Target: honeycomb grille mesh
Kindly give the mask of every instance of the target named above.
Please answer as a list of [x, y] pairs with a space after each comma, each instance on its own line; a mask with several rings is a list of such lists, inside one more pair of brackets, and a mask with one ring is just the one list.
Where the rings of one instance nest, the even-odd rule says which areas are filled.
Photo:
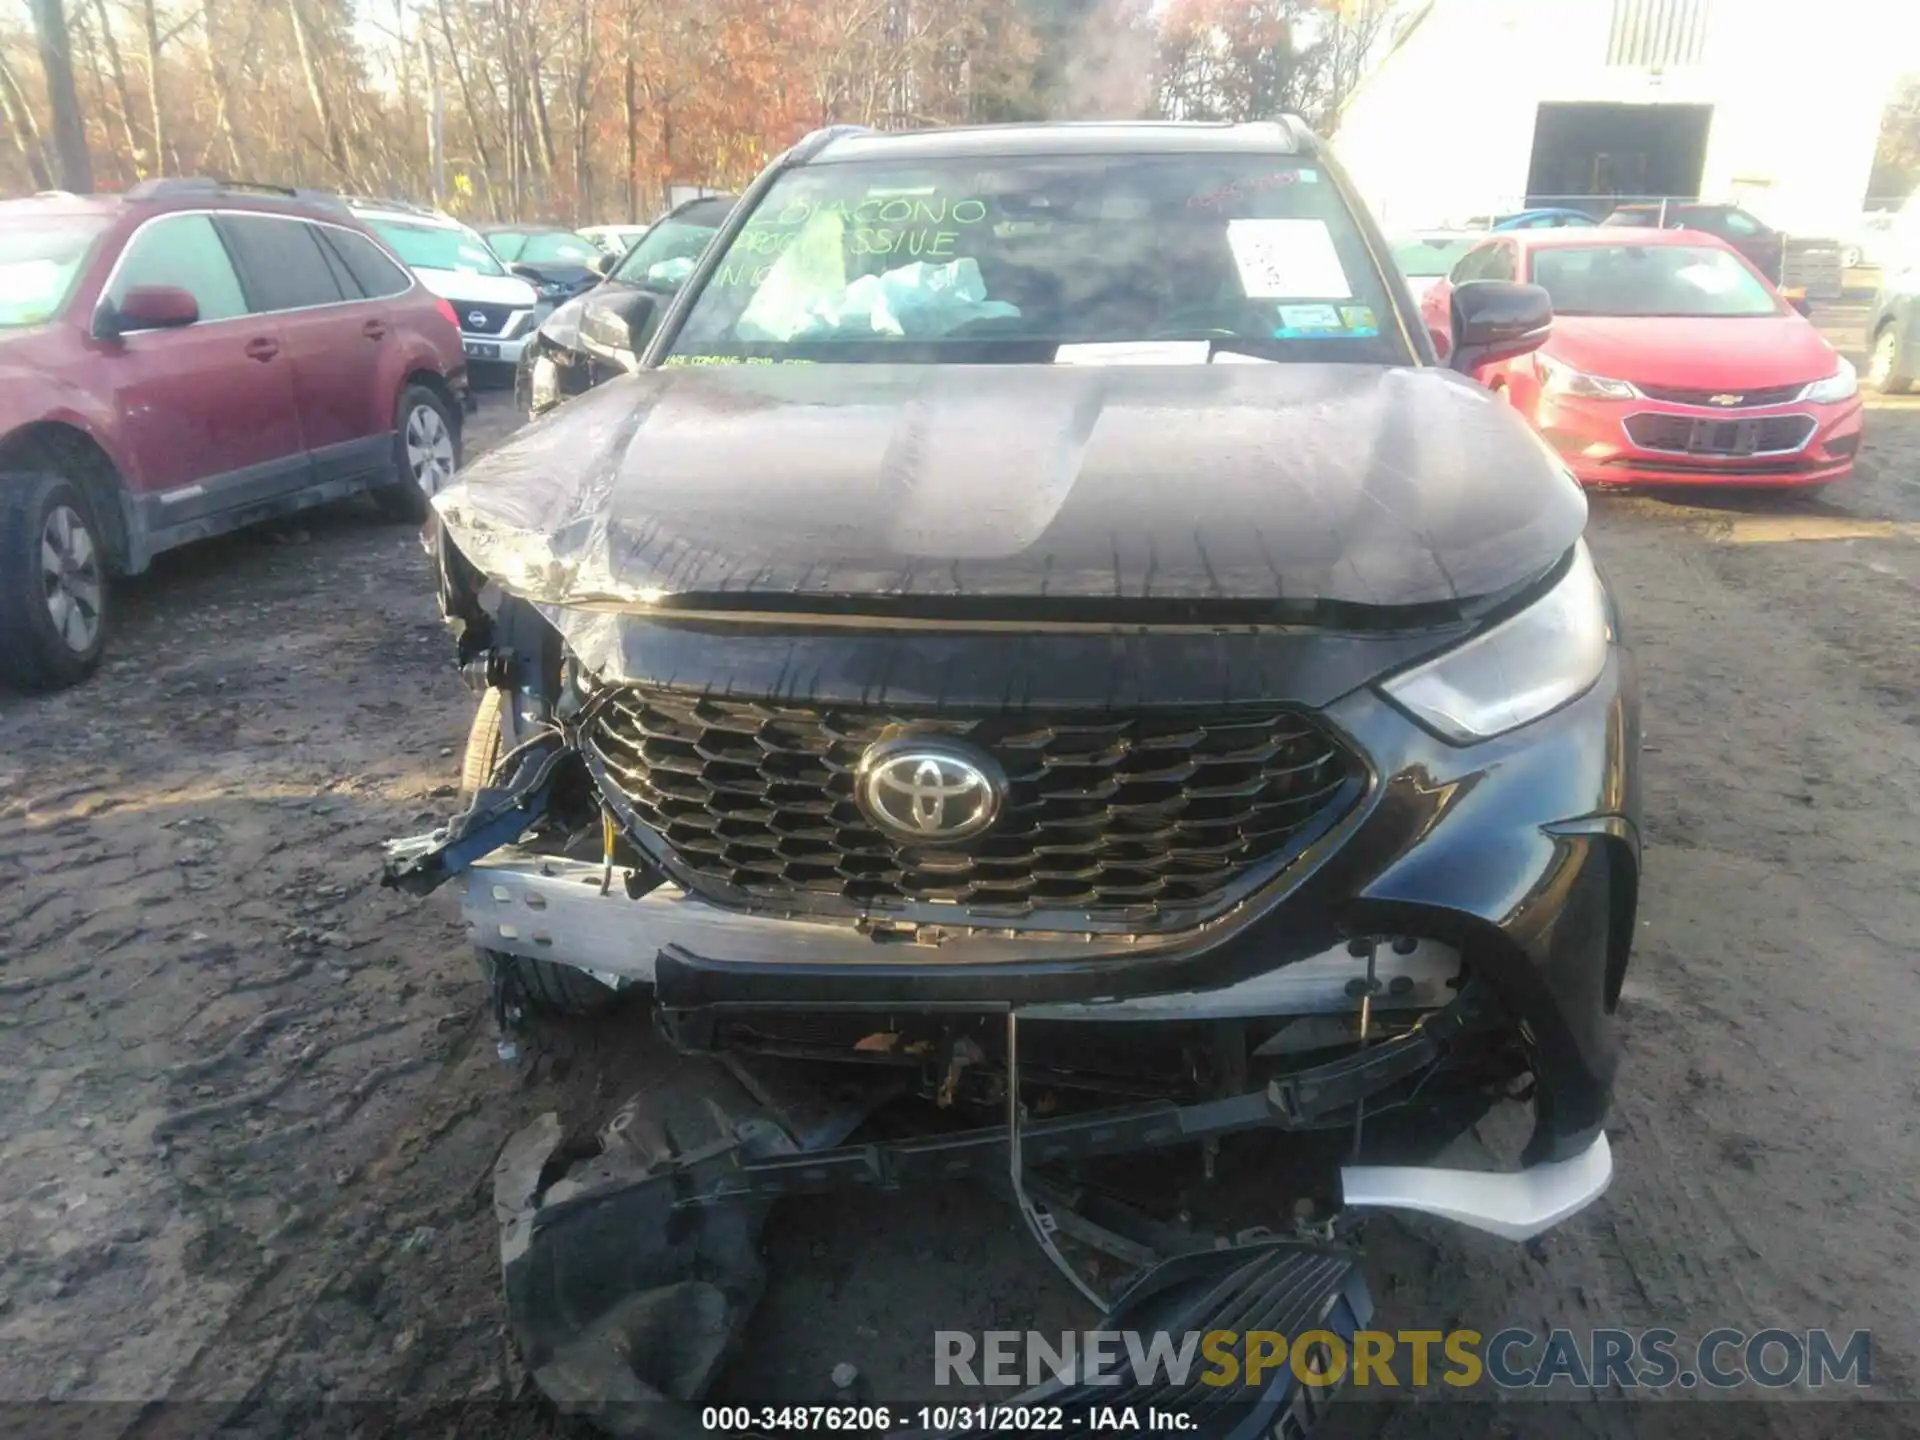
[[[801, 708], [623, 685], [604, 695], [587, 737], [602, 779], [660, 839], [690, 885], [768, 902], [814, 895], [868, 908], [946, 902], [977, 913], [1018, 915], [1059, 908], [1137, 914], [1206, 905], [1252, 867], [1288, 853], [1351, 792], [1362, 771], [1354, 754], [1299, 712], [1268, 707], [1138, 714], [1018, 712], [966, 717], [859, 709]], [[955, 846], [918, 846], [893, 840], [872, 825], [855, 800], [855, 769], [870, 743], [912, 732], [973, 744], [993, 756], [1008, 777], [1008, 794], [991, 830]]]

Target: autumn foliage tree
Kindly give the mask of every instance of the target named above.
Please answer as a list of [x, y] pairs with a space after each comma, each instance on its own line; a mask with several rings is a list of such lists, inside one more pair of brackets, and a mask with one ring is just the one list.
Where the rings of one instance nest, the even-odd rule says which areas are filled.
[[[0, 194], [42, 188], [64, 174], [75, 149], [105, 188], [163, 174], [217, 174], [433, 202], [475, 218], [557, 218], [577, 223], [652, 216], [677, 186], [737, 187], [808, 129], [843, 121], [887, 128], [1048, 117], [1245, 116], [1310, 105], [1326, 74], [1317, 40], [1300, 27], [1319, 10], [1315, 0], [1177, 0], [1160, 15], [1153, 0], [33, 0], [42, 31], [0, 21]], [[64, 40], [74, 105], [59, 109], [58, 64], [43, 63], [46, 36]]]

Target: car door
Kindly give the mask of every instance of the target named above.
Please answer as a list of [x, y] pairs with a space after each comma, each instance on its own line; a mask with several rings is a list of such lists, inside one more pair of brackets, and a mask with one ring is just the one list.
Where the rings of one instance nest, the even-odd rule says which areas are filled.
[[274, 317], [252, 314], [240, 278], [211, 216], [200, 211], [157, 216], [135, 231], [103, 287], [102, 305], [116, 305], [136, 286], [172, 286], [193, 294], [200, 313], [197, 322], [183, 328], [132, 332], [101, 343], [105, 373], [138, 471], [130, 479], [149, 529], [164, 532], [191, 525], [212, 513], [292, 483], [305, 474], [305, 457], [293, 376]]
[[227, 212], [218, 220], [255, 309], [270, 311], [277, 320], [297, 390], [302, 428], [312, 468], [311, 483], [326, 483], [364, 476], [391, 462], [392, 394], [376, 405], [368, 377], [384, 373], [389, 331], [382, 302], [366, 298], [344, 264], [323, 246], [312, 224], [294, 217]]

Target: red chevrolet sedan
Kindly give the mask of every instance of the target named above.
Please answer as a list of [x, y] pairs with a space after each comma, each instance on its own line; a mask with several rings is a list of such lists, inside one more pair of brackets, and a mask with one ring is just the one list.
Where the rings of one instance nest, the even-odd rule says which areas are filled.
[[1422, 300], [1423, 313], [1438, 341], [1448, 333], [1452, 286], [1473, 279], [1522, 280], [1547, 289], [1555, 310], [1549, 339], [1534, 353], [1481, 367], [1474, 375], [1528, 415], [1585, 485], [1724, 484], [1747, 486], [1821, 486], [1847, 476], [1860, 443], [1863, 413], [1854, 370], [1747, 260], [1714, 236], [1687, 231], [1603, 227], [1495, 234], [1471, 251]]

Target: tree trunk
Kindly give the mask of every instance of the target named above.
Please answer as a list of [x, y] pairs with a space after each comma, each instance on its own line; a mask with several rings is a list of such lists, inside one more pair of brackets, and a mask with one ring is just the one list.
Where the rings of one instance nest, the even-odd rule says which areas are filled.
[[626, 213], [629, 223], [639, 223], [638, 172], [638, 93], [636, 65], [632, 52], [632, 35], [630, 26], [625, 61], [624, 92]]
[[493, 155], [484, 135], [479, 114], [474, 103], [474, 94], [465, 69], [459, 60], [460, 48], [455, 40], [446, 0], [438, 0], [436, 11], [446, 45], [446, 58], [454, 73], [460, 94], [461, 102], [481, 165], [482, 178], [487, 188], [489, 206], [498, 219], [498, 208], [493, 189]]
[[542, 177], [550, 177], [555, 167], [555, 153], [545, 95], [545, 90], [539, 59], [536, 54], [530, 61], [528, 84], [531, 95], [535, 139], [538, 147], [537, 159]]
[[234, 93], [236, 76], [244, 76], [255, 48], [260, 11], [256, 3], [249, 6], [247, 28], [233, 64], [224, 66], [214, 58], [221, 47], [217, 35], [213, 0], [204, 0], [201, 15], [205, 44], [204, 59], [215, 104], [215, 128], [224, 143], [231, 164], [230, 175], [245, 178], [251, 171], [247, 144], [235, 116]]
[[138, 176], [146, 173], [146, 153], [132, 123], [133, 102], [118, 44], [103, 0], [94, 0], [95, 27], [107, 60], [108, 74], [112, 80], [129, 161]]
[[324, 154], [342, 181], [351, 182], [350, 166], [336, 115], [326, 89], [310, 27], [299, 0], [288, 0], [298, 55], [309, 94], [321, 126]]
[[155, 0], [142, 0], [142, 20], [149, 95], [148, 127], [152, 142], [153, 173], [160, 174], [166, 171], [167, 150], [159, 65], [162, 43]]
[[578, 59], [572, 90], [572, 173], [576, 210], [576, 223], [593, 223], [592, 172], [588, 157], [593, 72], [594, 6], [591, 0], [580, 0], [578, 15]]
[[14, 76], [6, 62], [4, 51], [0, 51], [0, 116], [6, 119], [8, 128], [36, 189], [43, 190], [53, 188], [53, 177], [46, 163], [37, 123]]
[[69, 36], [62, 0], [31, 0], [33, 20], [52, 113], [54, 149], [60, 187], [76, 193], [91, 193], [94, 185], [84, 122], [73, 74]]

